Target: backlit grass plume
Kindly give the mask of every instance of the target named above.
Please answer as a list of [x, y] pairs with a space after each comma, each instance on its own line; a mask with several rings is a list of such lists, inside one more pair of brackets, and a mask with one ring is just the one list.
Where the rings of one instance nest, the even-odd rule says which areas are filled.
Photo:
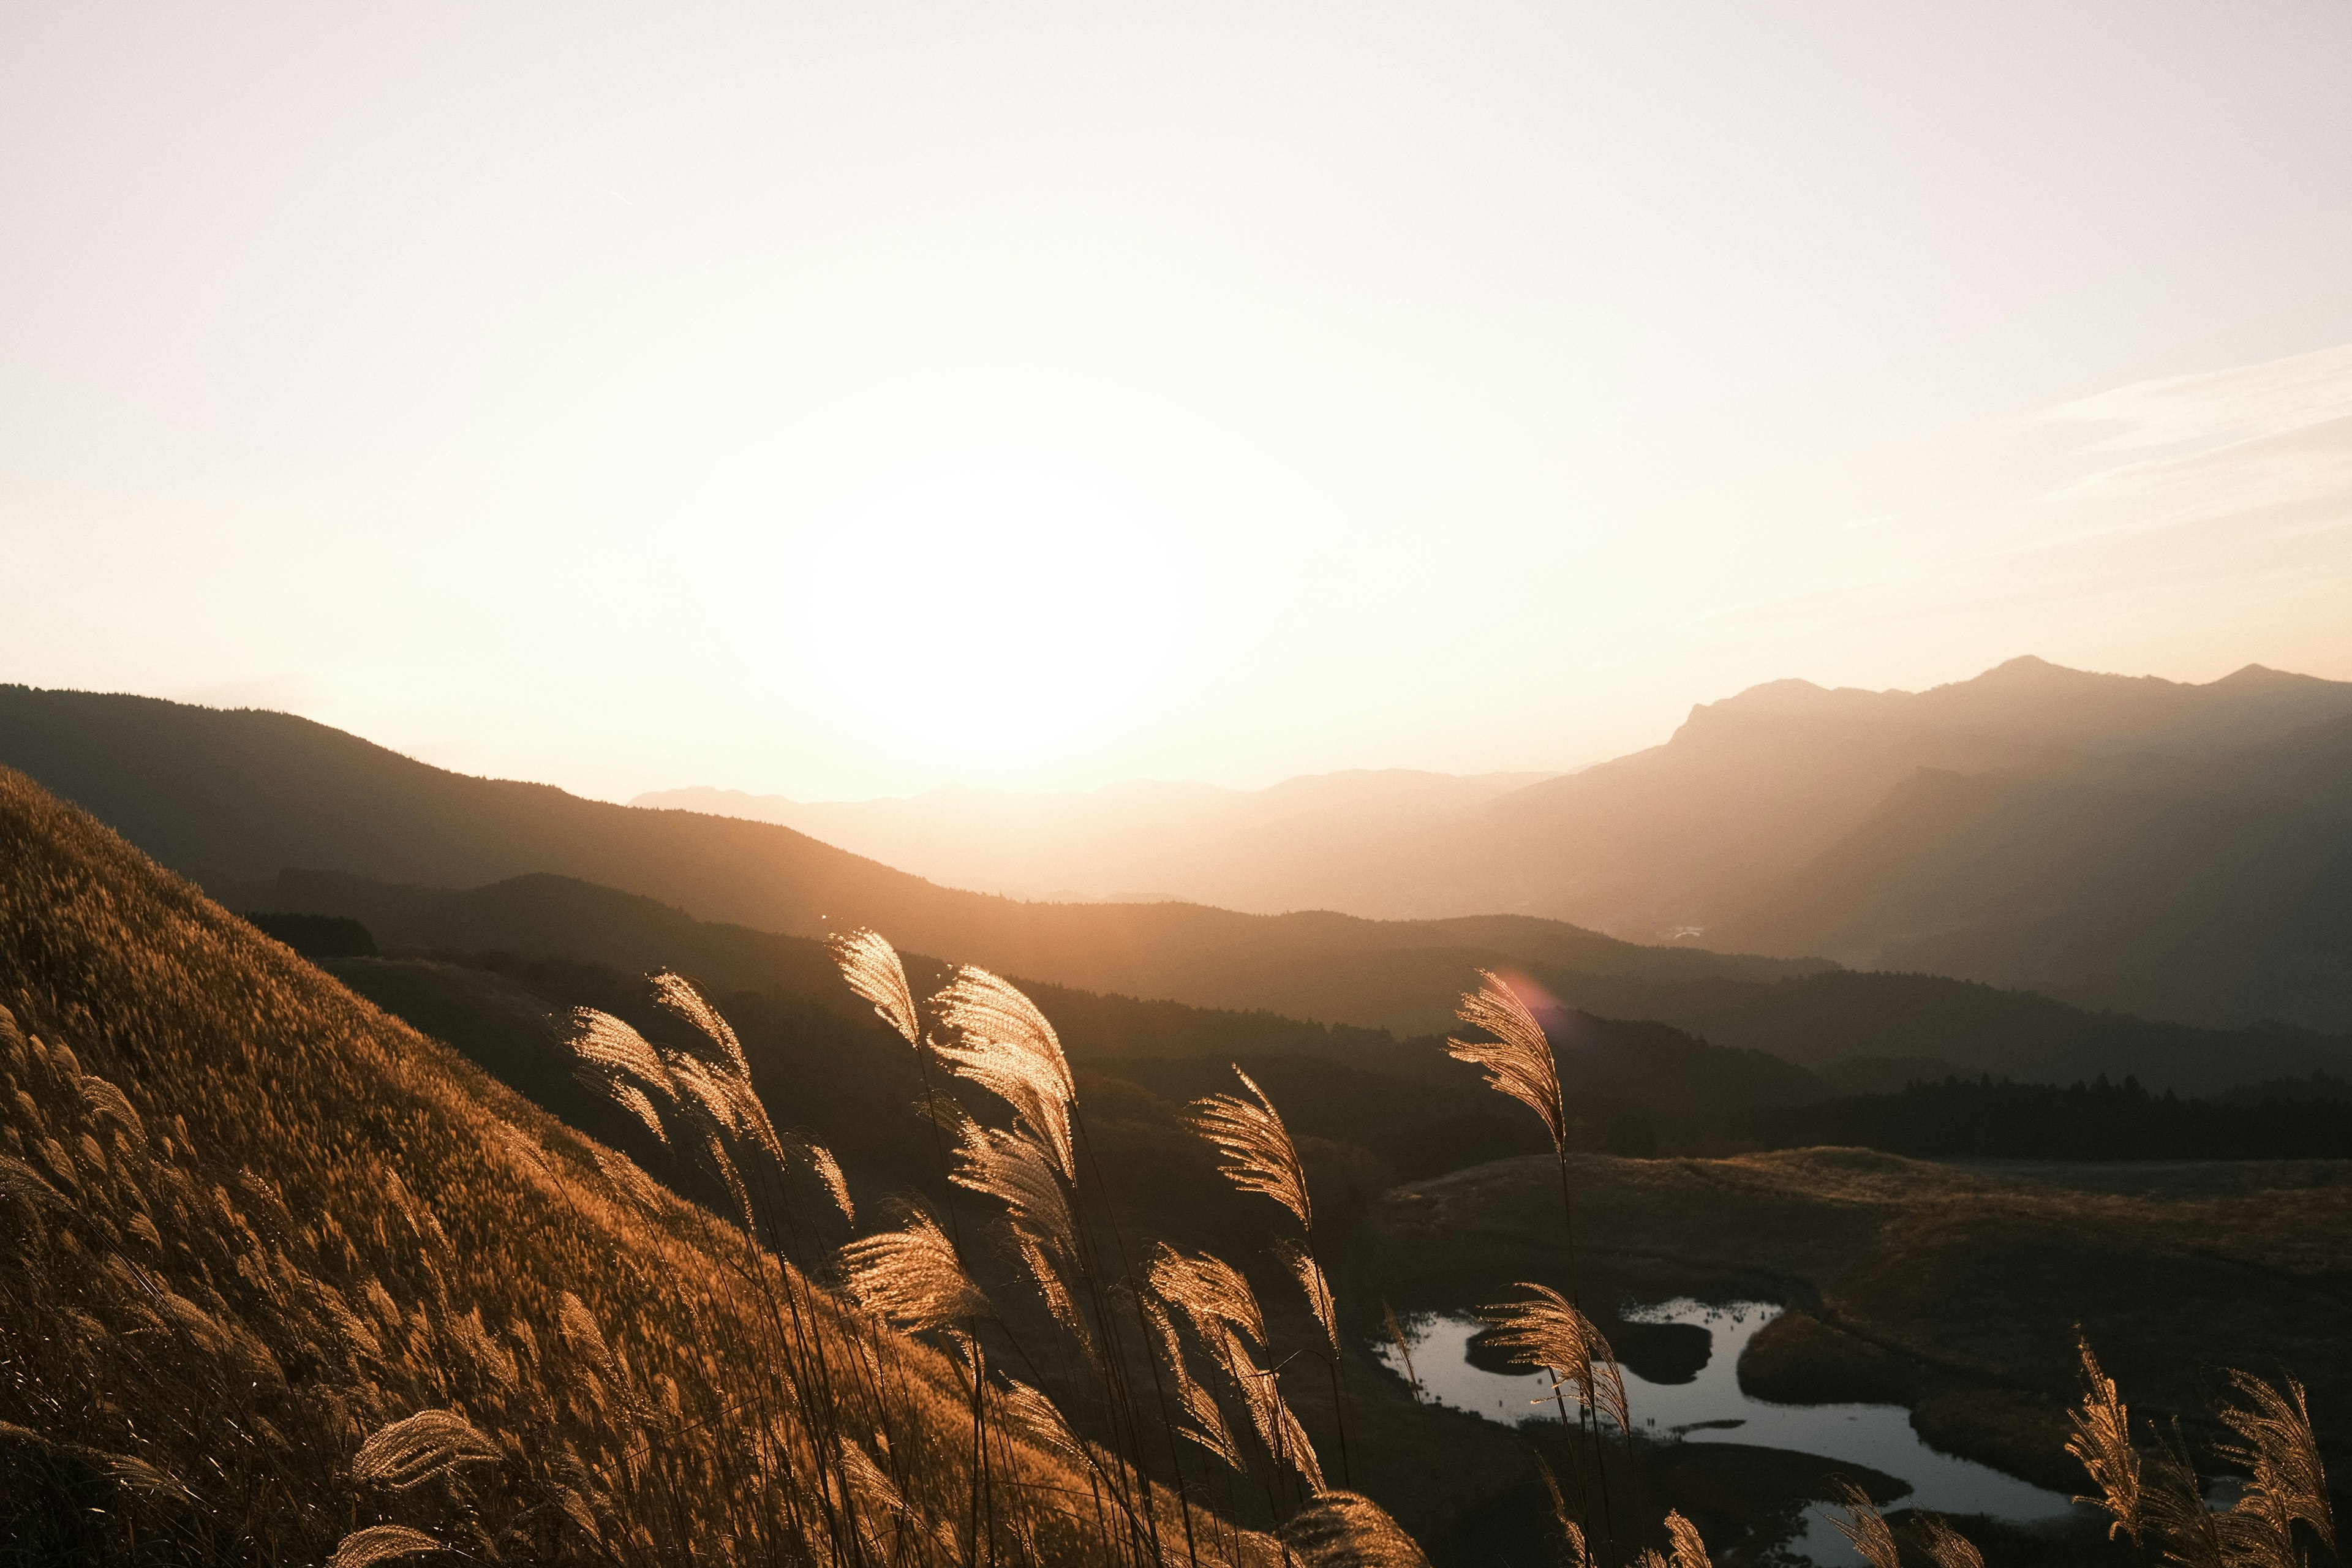
[[1261, 1365], [1241, 1335], [1221, 1327], [1213, 1332], [1213, 1348], [1223, 1368], [1241, 1393], [1261, 1442], [1276, 1463], [1295, 1470], [1311, 1493], [1321, 1493], [1327, 1485], [1316, 1450], [1280, 1389], [1278, 1369]]
[[929, 1215], [917, 1211], [898, 1228], [852, 1241], [841, 1249], [840, 1258], [856, 1300], [901, 1328], [918, 1331], [942, 1328], [989, 1312], [988, 1300], [967, 1273], [952, 1244]]
[[377, 1525], [358, 1530], [344, 1537], [329, 1561], [326, 1568], [373, 1568], [373, 1565], [441, 1549], [443, 1542], [422, 1531], [401, 1525]]
[[1559, 1556], [1565, 1568], [1590, 1568], [1591, 1561], [1585, 1532], [1570, 1510], [1552, 1467], [1538, 1453], [1533, 1456], [1560, 1540]]
[[1892, 1531], [1865, 1491], [1849, 1480], [1839, 1480], [1834, 1487], [1843, 1518], [1831, 1517], [1831, 1522], [1870, 1568], [1901, 1568], [1899, 1550]]
[[614, 1100], [660, 1141], [667, 1142], [669, 1137], [651, 1095], [657, 1092], [667, 1102], [676, 1092], [667, 1069], [656, 1048], [627, 1023], [594, 1008], [578, 1007], [572, 1014], [567, 1040], [582, 1080]]
[[1237, 1472], [1246, 1472], [1248, 1468], [1216, 1398], [1193, 1375], [1184, 1354], [1181, 1339], [1164, 1304], [1148, 1293], [1139, 1297], [1141, 1308], [1164, 1365], [1169, 1369], [1177, 1389], [1177, 1403], [1187, 1419], [1179, 1431]]
[[2113, 1379], [2105, 1375], [2086, 1338], [2077, 1338], [2084, 1388], [2081, 1402], [2069, 1415], [2074, 1431], [2065, 1449], [2082, 1464], [2097, 1489], [2096, 1494], [2077, 1496], [2073, 1500], [2100, 1507], [2110, 1515], [2109, 1539], [2120, 1532], [2141, 1543], [2146, 1528], [2140, 1455], [2131, 1441], [2128, 1411]]
[[1606, 1416], [1629, 1435], [1633, 1426], [1621, 1369], [1605, 1338], [1582, 1312], [1559, 1292], [1538, 1284], [1521, 1282], [1517, 1288], [1532, 1293], [1528, 1299], [1488, 1306], [1479, 1315], [1494, 1326], [1486, 1337], [1487, 1344], [1509, 1353], [1517, 1363], [1549, 1369], [1560, 1385], [1571, 1389], [1583, 1407]]
[[1978, 1548], [1951, 1527], [1947, 1521], [1936, 1515], [1924, 1515], [1918, 1521], [1926, 1552], [1935, 1568], [1983, 1568], [1983, 1558]]
[[1250, 1098], [1224, 1093], [1193, 1100], [1185, 1118], [1187, 1124], [1224, 1155], [1219, 1169], [1239, 1190], [1269, 1195], [1288, 1208], [1311, 1234], [1312, 1210], [1304, 1164], [1277, 1111], [1259, 1086], [1235, 1064], [1233, 1069]]
[[1324, 1272], [1311, 1251], [1301, 1246], [1292, 1245], [1278, 1249], [1300, 1286], [1335, 1357], [1341, 1353], [1335, 1300]]
[[351, 1462], [353, 1479], [403, 1492], [466, 1461], [496, 1460], [502, 1456], [498, 1445], [457, 1414], [444, 1409], [426, 1409], [384, 1426], [367, 1438]]
[[931, 1004], [938, 1016], [956, 1038], [935, 1048], [956, 1074], [1003, 1099], [1051, 1153], [1064, 1179], [1076, 1179], [1069, 1107], [1076, 1093], [1060, 1043], [1049, 1022], [1020, 991], [992, 973], [962, 965]]
[[1669, 1561], [1673, 1568], [1712, 1568], [1712, 1561], [1697, 1528], [1678, 1511], [1669, 1510], [1664, 1521], [1670, 1543]]
[[1428, 1560], [1415, 1542], [1378, 1504], [1353, 1491], [1334, 1489], [1322, 1491], [1283, 1529], [1282, 1539], [1290, 1557], [1304, 1568], [1428, 1568]]
[[2242, 1371], [2226, 1372], [2232, 1396], [2221, 1402], [2215, 1413], [2240, 1440], [2221, 1447], [2221, 1456], [2247, 1470], [2250, 1479], [2232, 1513], [2225, 1536], [2235, 1534], [2253, 1548], [2249, 1556], [2292, 1565], [2301, 1561], [2293, 1541], [2294, 1524], [2306, 1525], [2332, 1552], [2336, 1551], [2336, 1531], [2325, 1469], [2310, 1426], [2305, 1389], [2290, 1379], [2284, 1391]]
[[861, 928], [826, 940], [835, 963], [851, 990], [872, 1005], [878, 1016], [918, 1051], [922, 1047], [921, 1023], [898, 954], [888, 942], [871, 929]]
[[1260, 1306], [1244, 1277], [1231, 1266], [1207, 1253], [1185, 1254], [1163, 1244], [1157, 1247], [1147, 1267], [1150, 1287], [1164, 1301], [1182, 1310], [1206, 1336], [1212, 1326], [1220, 1325], [1243, 1331], [1263, 1348], [1268, 1339]]
[[1456, 1015], [1463, 1024], [1495, 1037], [1490, 1042], [1449, 1038], [1446, 1048], [1454, 1058], [1483, 1068], [1489, 1086], [1531, 1108], [1542, 1120], [1559, 1154], [1567, 1152], [1568, 1126], [1555, 1056], [1541, 1025], [1508, 985], [1490, 971], [1480, 970], [1481, 988], [1463, 994]]

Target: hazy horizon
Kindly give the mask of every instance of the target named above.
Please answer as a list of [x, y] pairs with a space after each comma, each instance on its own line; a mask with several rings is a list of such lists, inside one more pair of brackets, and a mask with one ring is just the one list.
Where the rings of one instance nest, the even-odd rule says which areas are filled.
[[0, 543], [8, 564], [0, 679], [288, 709], [461, 772], [543, 780], [608, 800], [697, 784], [820, 801], [909, 795], [946, 781], [1038, 790], [1165, 777], [1246, 788], [1331, 770], [1562, 771], [1663, 742], [1691, 707], [1776, 679], [1917, 690], [2031, 654], [2072, 667], [2203, 683], [2247, 664], [2352, 677], [2352, 12], [2307, 5], [2038, 7], [1657, 7], [1571, 15], [1535, 6], [805, 11], [418, 6], [11, 9], [0, 33]]

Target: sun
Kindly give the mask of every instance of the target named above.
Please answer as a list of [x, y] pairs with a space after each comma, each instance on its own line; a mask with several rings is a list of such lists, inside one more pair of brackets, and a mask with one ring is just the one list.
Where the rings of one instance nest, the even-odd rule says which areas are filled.
[[804, 597], [814, 670], [846, 717], [938, 766], [1004, 765], [1036, 760], [1117, 726], [1167, 674], [1184, 623], [1187, 595], [1165, 533], [1133, 498], [1069, 476], [1011, 462], [955, 467], [892, 487], [848, 510], [812, 550]]

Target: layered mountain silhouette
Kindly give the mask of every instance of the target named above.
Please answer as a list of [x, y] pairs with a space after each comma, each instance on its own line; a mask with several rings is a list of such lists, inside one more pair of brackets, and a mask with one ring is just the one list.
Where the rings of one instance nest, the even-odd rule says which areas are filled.
[[777, 823], [851, 851], [947, 884], [1025, 898], [1131, 901], [1145, 894], [1256, 912], [1328, 909], [1392, 919], [1423, 913], [1390, 886], [1397, 847], [1423, 839], [1460, 815], [1554, 775], [1518, 772], [1463, 776], [1402, 769], [1351, 771], [1298, 777], [1247, 793], [1194, 783], [1126, 781], [1092, 791], [1027, 794], [948, 784], [910, 798], [814, 803], [703, 787], [644, 793], [633, 805], [702, 812]]
[[[2026, 658], [1927, 692], [1872, 692], [1779, 681], [1698, 709], [1665, 745], [1536, 784], [1399, 772], [1324, 775], [1252, 794], [1148, 784], [1033, 800], [962, 790], [815, 811], [849, 837], [963, 857], [959, 865], [1039, 886], [1079, 881], [1089, 854], [1111, 865], [1069, 895], [1095, 900], [1132, 887], [1192, 900], [1223, 885], [1268, 915], [1176, 901], [1026, 901], [942, 886], [779, 825], [732, 816], [588, 802], [545, 785], [465, 778], [283, 713], [217, 711], [143, 699], [0, 688], [0, 759], [89, 807], [163, 861], [214, 885], [249, 884], [290, 868], [341, 872], [386, 883], [463, 889], [545, 872], [662, 900], [694, 917], [795, 935], [871, 923], [911, 947], [1064, 985], [1410, 1032], [1444, 1028], [1453, 996], [1478, 967], [1514, 966], [1590, 979], [1772, 981], [1846, 966], [1927, 973], [2039, 990], [2082, 1005], [2222, 1028], [2275, 1019], [2335, 1033], [2352, 1028], [2352, 685], [2252, 667], [2205, 686], [2086, 673]], [[736, 810], [787, 808], [706, 791], [688, 797]], [[1696, 1021], [1661, 1002], [1641, 1016]]]
[[2333, 1030], [2352, 1030], [2352, 720], [2340, 720], [2218, 757], [2050, 755], [2029, 764], [1976, 774], [1924, 770], [1895, 788], [1861, 826], [1711, 936], [1767, 951], [1827, 952], [1857, 964], [1963, 976], [2163, 1017], [2220, 1025], [2272, 1016]]
[[[1641, 942], [1678, 942], [2041, 987], [2081, 1003], [2217, 1026], [2278, 1017], [2332, 1030], [2352, 1027], [2352, 943], [2346, 939], [2345, 760], [2338, 725], [2352, 719], [2352, 685], [2252, 666], [2205, 685], [2076, 671], [2025, 657], [1969, 680], [1918, 692], [1859, 690], [1780, 680], [1696, 709], [1667, 743], [1573, 773], [1498, 791], [1496, 780], [1363, 773], [1301, 779], [1208, 811], [1196, 786], [1125, 786], [1018, 809], [964, 792], [816, 808], [698, 794], [709, 809], [780, 814], [820, 836], [895, 854], [894, 863], [990, 888], [1045, 879], [1091, 897], [1133, 884], [1262, 910], [1326, 906], [1365, 916], [1430, 918], [1497, 910], [1567, 921]], [[999, 827], [988, 861], [935, 847], [986, 821]], [[1090, 874], [1093, 847], [1115, 839], [1126, 847]]]
[[1090, 904], [1025, 902], [938, 886], [772, 824], [588, 801], [547, 785], [466, 777], [419, 763], [339, 731], [279, 712], [212, 710], [150, 699], [0, 687], [0, 762], [86, 808], [159, 861], [215, 889], [244, 889], [289, 868], [341, 872], [388, 883], [466, 889], [541, 872], [658, 900], [697, 918], [800, 936], [870, 924], [908, 949], [1082, 989], [1416, 1032], [1445, 1028], [1455, 997], [1483, 967], [1538, 964], [1578, 973], [1765, 978], [1821, 969], [1819, 962], [1749, 958], [1630, 943], [1557, 921], [1502, 915], [1426, 921], [1378, 921], [1324, 912], [1264, 917], [1183, 903]]

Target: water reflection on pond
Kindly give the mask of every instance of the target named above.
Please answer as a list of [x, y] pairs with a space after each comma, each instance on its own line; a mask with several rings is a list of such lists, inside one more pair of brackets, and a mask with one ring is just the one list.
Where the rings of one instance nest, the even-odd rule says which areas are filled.
[[[1941, 1453], [1921, 1442], [1901, 1406], [1855, 1404], [1778, 1405], [1753, 1398], [1739, 1388], [1736, 1366], [1746, 1345], [1781, 1309], [1768, 1303], [1746, 1302], [1719, 1306], [1682, 1299], [1623, 1313], [1630, 1323], [1696, 1326], [1709, 1335], [1705, 1351], [1637, 1359], [1670, 1381], [1655, 1382], [1626, 1368], [1627, 1398], [1637, 1426], [1651, 1438], [1748, 1445], [1792, 1450], [1873, 1468], [1907, 1481], [1913, 1491], [1897, 1504], [1951, 1513], [1980, 1513], [2017, 1521], [2047, 1521], [2071, 1513], [2070, 1499], [1976, 1463]], [[1412, 1361], [1425, 1398], [1507, 1425], [1559, 1419], [1545, 1374], [1490, 1372], [1472, 1363], [1470, 1342], [1486, 1325], [1463, 1314], [1419, 1314], [1404, 1324]], [[1822, 1564], [1851, 1564], [1859, 1559], [1817, 1510], [1795, 1548]], [[1405, 1368], [1394, 1347], [1381, 1346], [1381, 1358], [1402, 1377]]]

